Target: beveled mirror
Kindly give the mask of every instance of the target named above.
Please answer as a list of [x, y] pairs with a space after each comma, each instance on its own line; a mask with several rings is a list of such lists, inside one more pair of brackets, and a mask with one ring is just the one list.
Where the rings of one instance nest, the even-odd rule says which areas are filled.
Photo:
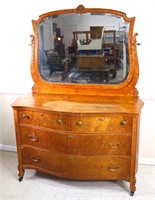
[[[60, 10], [42, 14], [37, 21], [33, 21], [34, 36], [32, 36], [32, 60], [31, 64], [32, 76], [35, 84], [32, 91], [37, 92], [64, 93], [64, 88], [66, 93], [73, 93], [78, 92], [82, 94], [85, 88], [86, 93], [93, 87], [94, 91], [101, 89], [102, 91], [115, 90], [114, 95], [119, 90], [129, 88], [129, 93], [136, 93], [135, 86], [138, 79], [138, 63], [136, 51], [136, 40], [133, 36], [134, 17], [128, 18], [125, 13], [115, 10], [96, 8], [86, 8], [81, 5], [74, 9]], [[137, 72], [137, 76], [135, 76], [135, 67]], [[128, 86], [130, 83], [130, 88]]]

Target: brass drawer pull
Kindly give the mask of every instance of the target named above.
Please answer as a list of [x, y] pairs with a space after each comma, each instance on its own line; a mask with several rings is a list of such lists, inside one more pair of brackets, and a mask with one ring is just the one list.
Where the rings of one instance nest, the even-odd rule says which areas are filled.
[[126, 121], [121, 121], [120, 124], [122, 126], [126, 125]]
[[62, 124], [62, 120], [60, 119], [58, 119], [57, 122], [60, 126]]
[[76, 158], [72, 157], [69, 157], [69, 160], [74, 160]]
[[102, 121], [106, 120], [104, 119], [106, 118], [102, 118], [102, 117], [97, 120]]
[[115, 144], [111, 143], [108, 144], [109, 148], [111, 148], [115, 149], [120, 147], [120, 143]]
[[108, 170], [112, 172], [115, 172], [119, 170], [119, 165], [118, 165], [114, 168], [110, 166], [108, 166]]
[[39, 163], [41, 161], [39, 157], [36, 157], [36, 158], [31, 155], [31, 157], [30, 157], [33, 162]]
[[22, 118], [29, 119], [29, 115], [28, 117], [24, 112], [22, 115]]
[[74, 136], [70, 135], [66, 137], [69, 139], [74, 139]]
[[83, 122], [82, 121], [78, 121], [76, 124], [79, 126], [82, 126], [83, 124]]
[[29, 140], [31, 140], [33, 142], [38, 142], [39, 140], [39, 138], [37, 136], [33, 135], [28, 135]]

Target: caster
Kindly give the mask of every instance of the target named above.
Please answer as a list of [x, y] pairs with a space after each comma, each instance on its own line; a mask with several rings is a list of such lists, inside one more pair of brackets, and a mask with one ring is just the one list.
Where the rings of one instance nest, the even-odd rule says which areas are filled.
[[20, 183], [22, 181], [23, 177], [19, 177], [18, 181], [19, 180]]
[[130, 196], [134, 196], [134, 192], [131, 191], [130, 194]]

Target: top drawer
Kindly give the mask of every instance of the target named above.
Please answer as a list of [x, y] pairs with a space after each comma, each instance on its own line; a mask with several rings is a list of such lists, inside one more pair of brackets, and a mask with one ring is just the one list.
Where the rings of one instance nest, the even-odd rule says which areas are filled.
[[18, 118], [19, 124], [27, 124], [35, 126], [39, 126], [53, 129], [62, 130], [69, 130], [69, 117], [61, 114], [56, 114], [40, 112], [24, 110], [20, 110], [19, 112], [18, 110]]
[[80, 116], [82, 115], [71, 117], [71, 130], [77, 132], [92, 132], [117, 133], [131, 133], [132, 125], [132, 118], [128, 116], [124, 116], [120, 114], [121, 115], [102, 115], [90, 116], [92, 115], [86, 116]]

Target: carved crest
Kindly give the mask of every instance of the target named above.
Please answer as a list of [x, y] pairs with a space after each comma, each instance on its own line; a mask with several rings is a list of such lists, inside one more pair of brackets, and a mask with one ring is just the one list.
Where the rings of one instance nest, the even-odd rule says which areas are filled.
[[79, 14], [82, 14], [87, 12], [84, 6], [83, 5], [79, 5], [76, 9], [75, 12]]

